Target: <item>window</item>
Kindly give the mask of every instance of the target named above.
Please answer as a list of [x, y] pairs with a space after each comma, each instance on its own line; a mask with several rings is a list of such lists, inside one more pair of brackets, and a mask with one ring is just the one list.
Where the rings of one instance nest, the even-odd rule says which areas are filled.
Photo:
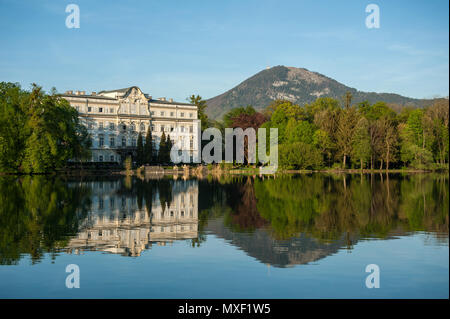
[[181, 126], [180, 128], [182, 133], [184, 133], [184, 126]]
[[189, 132], [192, 133], [193, 133], [193, 126], [190, 126], [189, 128]]
[[145, 126], [142, 122], [140, 125], [140, 129], [141, 131], [145, 131]]
[[110, 130], [114, 130], [115, 128], [115, 124], [111, 122], [109, 124], [109, 128]]
[[170, 126], [170, 132], [173, 132], [174, 131], [174, 127], [172, 126]]
[[88, 112], [91, 112], [92, 110], [92, 108], [90, 107], [88, 107]]
[[136, 129], [135, 124], [131, 124], [130, 128], [131, 128], [132, 131], [135, 131]]
[[154, 116], [155, 112], [153, 111], [150, 112], [151, 116]]
[[103, 122], [99, 122], [99, 129], [102, 130], [103, 130]]
[[126, 147], [126, 139], [124, 136], [122, 139], [122, 147]]
[[99, 147], [102, 147], [104, 144], [104, 136], [103, 135], [99, 135]]
[[151, 131], [155, 131], [155, 126], [153, 124], [151, 127]]
[[190, 142], [190, 147], [192, 150], [193, 146], [193, 139], [191, 139]]
[[110, 137], [110, 147], [114, 147], [115, 145], [115, 137]]
[[103, 162], [103, 157], [101, 154], [99, 157], [99, 162]]
[[170, 112], [170, 116], [173, 117], [174, 116], [174, 112]]
[[181, 112], [180, 115], [180, 117], [184, 117], [184, 112]]
[[109, 113], [114, 113], [114, 108], [110, 108], [109, 111], [110, 109]]
[[161, 116], [165, 116], [165, 112], [163, 111], [161, 111], [160, 114]]
[[164, 127], [165, 129], [164, 125], [161, 125], [160, 130], [160, 132], [164, 132]]
[[124, 131], [126, 130], [126, 125], [122, 125], [123, 132]]
[[132, 146], [135, 147], [136, 145], [136, 140], [134, 137], [132, 140]]
[[113, 162], [114, 162], [115, 158], [114, 160], [114, 155], [111, 155], [110, 157], [110, 161]]
[[76, 108], [77, 112], [79, 112], [80, 107], [78, 106], [74, 107]]
[[101, 107], [98, 108], [99, 113], [102, 113], [103, 112], [103, 108]]
[[189, 113], [189, 117], [192, 118], [193, 117], [193, 113]]

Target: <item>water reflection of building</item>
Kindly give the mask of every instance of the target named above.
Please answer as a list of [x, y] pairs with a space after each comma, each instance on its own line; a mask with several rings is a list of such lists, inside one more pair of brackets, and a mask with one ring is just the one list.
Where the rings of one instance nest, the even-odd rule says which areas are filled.
[[155, 191], [151, 201], [151, 206], [144, 203], [139, 206], [137, 194], [129, 194], [123, 190], [122, 180], [113, 180], [111, 181], [95, 181], [86, 183], [92, 188], [92, 207], [87, 217], [81, 222], [77, 236], [69, 241], [67, 248], [69, 252], [78, 253], [84, 250], [95, 250], [131, 256], [139, 256], [143, 250], [151, 248], [152, 244], [164, 245], [175, 240], [198, 238], [198, 181], [192, 180], [170, 182], [170, 203], [160, 199], [160, 191]]

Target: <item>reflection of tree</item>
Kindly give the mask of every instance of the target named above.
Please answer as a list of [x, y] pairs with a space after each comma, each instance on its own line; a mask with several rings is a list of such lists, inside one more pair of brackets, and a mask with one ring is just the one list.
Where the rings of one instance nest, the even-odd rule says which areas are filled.
[[340, 176], [302, 175], [301, 176], [270, 179], [265, 181], [255, 180], [255, 190], [257, 201], [257, 208], [263, 218], [269, 221], [275, 236], [281, 239], [285, 239], [295, 236], [301, 232], [306, 232], [317, 238], [324, 240], [334, 240], [346, 234], [348, 240], [348, 245], [352, 245], [352, 239], [355, 235], [384, 237], [393, 231], [400, 230], [406, 231], [419, 230], [448, 232], [448, 176], [417, 175], [404, 177], [392, 175], [388, 177], [380, 175]]
[[0, 264], [16, 264], [23, 253], [30, 254], [33, 263], [39, 261], [44, 252], [55, 252], [57, 248], [63, 247], [67, 241], [67, 235], [77, 233], [79, 220], [85, 216], [90, 206], [89, 189], [80, 186], [70, 187], [60, 178], [37, 176], [32, 177], [28, 176], [18, 179], [11, 177], [0, 177]]
[[172, 201], [172, 181], [171, 181], [167, 179], [160, 179], [162, 180], [158, 180], [158, 184], [159, 198], [161, 206], [162, 208], [166, 207], [166, 203], [169, 207], [170, 206]]
[[255, 195], [254, 183], [252, 177], [248, 176], [247, 175], [245, 183], [238, 185], [238, 192], [234, 192], [232, 197], [238, 197], [236, 198], [232, 198], [230, 205], [232, 209], [226, 216], [225, 222], [232, 227], [236, 231], [251, 231], [257, 228], [260, 228], [268, 223], [259, 215], [257, 208], [257, 203]]
[[420, 175], [408, 178], [408, 183], [402, 183], [401, 188], [401, 194], [404, 199], [399, 208], [401, 216], [408, 221], [408, 227], [413, 230], [438, 231], [448, 233], [449, 221], [449, 198], [448, 175], [442, 175], [434, 176], [426, 175]]

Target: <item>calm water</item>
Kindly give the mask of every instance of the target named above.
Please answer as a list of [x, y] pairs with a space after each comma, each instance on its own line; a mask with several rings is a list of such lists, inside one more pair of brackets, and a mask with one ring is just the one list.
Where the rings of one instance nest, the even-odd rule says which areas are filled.
[[[324, 175], [316, 174], [272, 178], [248, 177], [243, 176], [200, 179], [178, 179], [142, 180], [138, 178], [111, 177], [57, 178], [41, 177], [0, 177], [0, 298], [449, 298], [449, 243], [448, 239], [449, 189], [448, 175]], [[66, 267], [74, 263], [80, 268], [80, 289], [66, 289]], [[380, 270], [380, 288], [367, 289], [365, 268], [369, 264], [377, 264]]]

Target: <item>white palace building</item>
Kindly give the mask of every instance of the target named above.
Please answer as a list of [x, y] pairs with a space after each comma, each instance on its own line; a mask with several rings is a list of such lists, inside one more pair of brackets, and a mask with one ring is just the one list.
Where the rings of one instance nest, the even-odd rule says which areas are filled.
[[82, 123], [87, 127], [92, 139], [92, 162], [122, 162], [126, 156], [134, 154], [137, 144], [138, 134], [141, 133], [144, 140], [149, 126], [151, 126], [154, 149], [158, 149], [161, 136], [163, 131], [180, 148], [179, 153], [184, 155], [183, 162], [195, 162], [199, 161], [200, 120], [198, 120], [197, 107], [192, 104], [175, 102], [171, 99], [162, 98], [154, 99], [149, 95], [142, 92], [139, 87], [133, 86], [127, 88], [107, 91], [93, 92], [89, 95], [82, 91], [68, 91], [61, 96], [68, 101], [72, 107], [76, 108], [80, 115]]

